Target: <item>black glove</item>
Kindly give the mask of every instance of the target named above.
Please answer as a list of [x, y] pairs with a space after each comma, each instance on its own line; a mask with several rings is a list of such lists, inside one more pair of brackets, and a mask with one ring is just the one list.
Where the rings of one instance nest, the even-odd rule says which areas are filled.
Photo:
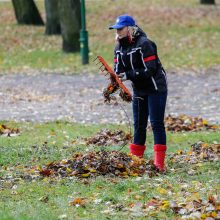
[[128, 79], [126, 73], [127, 72], [123, 72], [123, 73], [118, 74], [118, 76], [121, 80], [122, 82], [127, 80]]

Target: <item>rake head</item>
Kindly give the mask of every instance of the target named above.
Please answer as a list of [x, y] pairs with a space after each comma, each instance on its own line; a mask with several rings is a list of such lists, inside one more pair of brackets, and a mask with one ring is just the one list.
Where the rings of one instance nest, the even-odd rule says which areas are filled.
[[96, 62], [96, 65], [101, 65], [99, 68], [104, 75], [106, 76], [108, 75], [111, 82], [110, 83], [104, 90], [103, 93], [104, 99], [105, 97], [105, 102], [110, 102], [112, 98], [112, 95], [118, 91], [119, 91], [119, 95], [122, 99], [123, 101], [130, 102], [132, 101], [132, 96], [128, 89], [126, 87], [121, 81], [118, 77], [117, 75], [106, 62], [101, 56], [97, 56], [94, 62]]

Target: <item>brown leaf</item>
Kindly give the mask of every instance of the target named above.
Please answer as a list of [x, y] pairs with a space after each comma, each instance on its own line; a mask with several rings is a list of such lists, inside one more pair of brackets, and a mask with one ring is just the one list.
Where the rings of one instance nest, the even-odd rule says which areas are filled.
[[69, 205], [72, 206], [85, 206], [86, 203], [85, 198], [81, 198], [77, 197], [79, 198], [75, 198], [73, 201], [69, 202]]
[[40, 174], [44, 176], [49, 176], [53, 173], [52, 170], [44, 169], [46, 170], [42, 170], [41, 169]]
[[47, 196], [41, 196], [43, 197], [39, 198], [39, 202], [40, 201], [47, 203], [49, 201], [49, 197]]
[[20, 130], [17, 128], [11, 128], [3, 124], [0, 124], [0, 137], [1, 135], [11, 137], [16, 136], [20, 134]]

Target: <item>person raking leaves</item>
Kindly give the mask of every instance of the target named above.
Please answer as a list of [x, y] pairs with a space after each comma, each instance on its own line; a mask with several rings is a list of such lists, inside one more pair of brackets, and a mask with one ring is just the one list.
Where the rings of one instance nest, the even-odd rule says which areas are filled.
[[143, 157], [144, 152], [146, 148], [145, 144], [146, 140], [146, 130], [148, 122], [148, 115], [150, 118], [150, 122], [152, 127], [154, 138], [154, 165], [161, 171], [165, 171], [165, 157], [167, 148], [166, 143], [166, 133], [164, 125], [164, 116], [167, 97], [167, 86], [166, 73], [162, 65], [158, 56], [156, 44], [148, 38], [144, 31], [137, 26], [133, 17], [126, 15], [122, 15], [117, 18], [115, 24], [109, 27], [109, 29], [116, 29], [116, 44], [114, 52], [114, 70], [121, 80], [122, 81], [129, 80], [132, 82], [133, 92], [133, 101], [132, 101], [134, 125], [134, 136], [133, 143], [130, 144], [130, 153], [139, 157]]

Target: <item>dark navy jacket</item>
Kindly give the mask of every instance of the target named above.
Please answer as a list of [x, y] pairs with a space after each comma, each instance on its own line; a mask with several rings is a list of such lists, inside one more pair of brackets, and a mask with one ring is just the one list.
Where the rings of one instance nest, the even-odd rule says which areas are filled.
[[132, 81], [133, 90], [136, 95], [142, 96], [157, 92], [166, 92], [167, 90], [166, 72], [163, 68], [158, 56], [156, 44], [147, 38], [146, 34], [139, 28], [138, 29], [132, 43], [124, 45], [117, 43], [114, 53], [114, 71], [118, 74], [126, 71], [127, 78]]

